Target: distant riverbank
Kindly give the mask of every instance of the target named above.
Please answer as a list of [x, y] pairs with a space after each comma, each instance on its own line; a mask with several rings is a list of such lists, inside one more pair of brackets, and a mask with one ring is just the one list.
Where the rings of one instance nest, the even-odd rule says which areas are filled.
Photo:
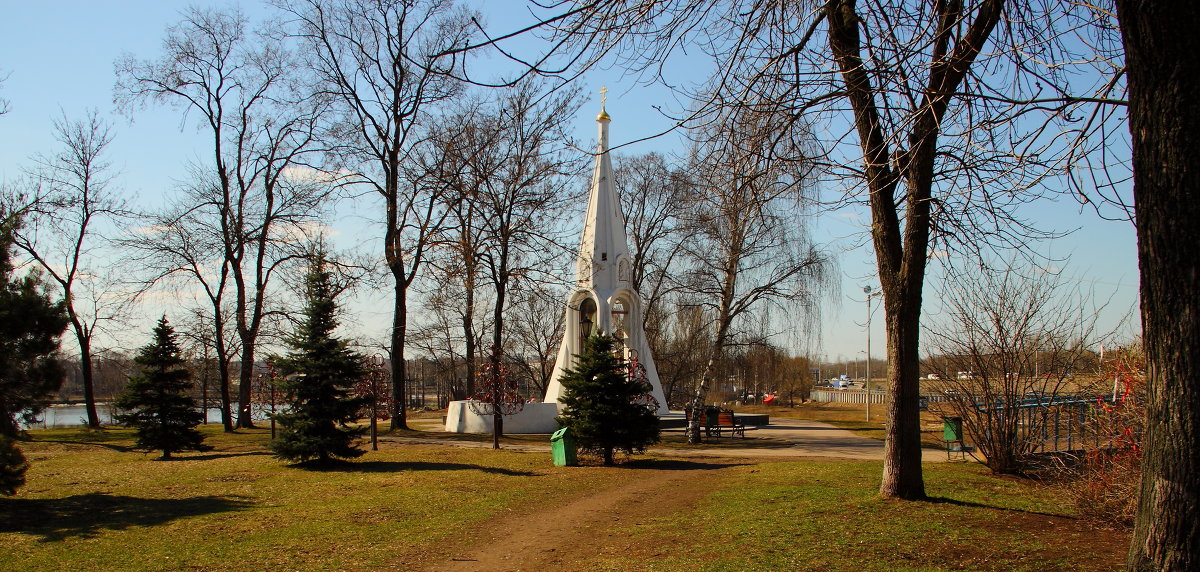
[[[84, 405], [52, 405], [42, 413], [41, 422], [30, 425], [23, 425], [25, 429], [40, 428], [60, 428], [80, 426], [86, 425], [87, 412]], [[97, 407], [97, 413], [102, 424], [115, 424], [113, 416], [116, 412], [110, 403], [99, 403]], [[221, 423], [221, 417], [220, 408], [208, 408], [207, 417], [207, 423]], [[266, 418], [256, 411], [254, 417], [257, 421]], [[237, 403], [232, 405], [236, 417]]]

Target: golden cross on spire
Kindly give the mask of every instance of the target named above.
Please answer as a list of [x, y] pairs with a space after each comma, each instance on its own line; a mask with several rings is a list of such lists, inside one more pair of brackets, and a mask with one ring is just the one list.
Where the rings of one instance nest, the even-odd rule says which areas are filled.
[[605, 109], [606, 100], [608, 90], [606, 86], [602, 86], [600, 92], [602, 97], [601, 104], [601, 111], [597, 118], [598, 121], [605, 120], [603, 121], [611, 120]]

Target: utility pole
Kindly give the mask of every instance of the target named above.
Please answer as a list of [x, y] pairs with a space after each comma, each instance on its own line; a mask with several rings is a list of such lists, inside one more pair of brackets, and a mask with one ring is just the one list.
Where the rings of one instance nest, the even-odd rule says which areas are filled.
[[866, 379], [864, 384], [866, 392], [866, 421], [869, 423], [871, 419], [871, 401], [872, 397], [871, 388], [871, 338], [870, 334], [871, 320], [871, 307], [872, 287], [869, 284], [862, 289], [866, 295], [867, 312], [866, 329]]

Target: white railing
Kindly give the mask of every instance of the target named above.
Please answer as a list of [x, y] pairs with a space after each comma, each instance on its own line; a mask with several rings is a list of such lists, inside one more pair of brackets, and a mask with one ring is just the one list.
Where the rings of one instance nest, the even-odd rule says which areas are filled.
[[[814, 401], [823, 402], [852, 403], [863, 404], [867, 403], [867, 392], [859, 390], [827, 390], [815, 389], [811, 391], [811, 397]], [[888, 392], [873, 392], [870, 396], [872, 404], [885, 403], [888, 399]]]
[[[861, 390], [837, 390], [815, 389], [811, 391], [810, 396], [813, 401], [822, 402], [865, 404], [867, 399], [866, 392]], [[871, 393], [871, 404], [877, 404], [886, 403], [890, 398], [890, 393], [877, 391]], [[921, 397], [926, 399], [930, 402], [939, 402], [947, 400], [946, 396], [939, 394], [926, 395], [922, 393]]]

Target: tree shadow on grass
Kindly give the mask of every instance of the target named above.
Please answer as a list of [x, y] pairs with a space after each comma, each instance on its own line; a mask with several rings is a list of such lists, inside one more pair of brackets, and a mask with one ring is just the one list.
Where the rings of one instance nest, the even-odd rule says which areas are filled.
[[216, 513], [246, 510], [253, 504], [239, 496], [207, 496], [177, 499], [142, 498], [100, 493], [90, 493], [57, 499], [0, 499], [0, 532], [14, 532], [40, 536], [42, 542], [60, 541], [72, 537], [90, 538], [105, 530], [123, 530], [128, 528], [160, 525], [178, 519]]
[[799, 429], [807, 431], [851, 431], [859, 429], [869, 429], [873, 427], [865, 425], [846, 428], [829, 425], [830, 426], [803, 425], [794, 425], [780, 424], [772, 428], [789, 429]]
[[676, 459], [635, 459], [613, 466], [617, 468], [622, 468], [640, 470], [715, 470], [738, 466], [743, 466], [750, 463], [732, 462], [711, 462]]
[[947, 504], [957, 506], [976, 508], [980, 508], [1024, 514], [1060, 518], [1070, 520], [1077, 520], [1076, 517], [1069, 515], [1036, 511], [986, 504], [943, 497], [928, 497], [924, 501], [933, 504]]
[[105, 448], [119, 452], [132, 452], [136, 450], [133, 447], [113, 444], [99, 441], [85, 441], [58, 439], [36, 439], [31, 442], [44, 443], [50, 443], [71, 445], [94, 446]]
[[310, 461], [291, 465], [293, 467], [311, 471], [326, 472], [344, 472], [385, 473], [411, 471], [437, 471], [474, 470], [490, 474], [498, 474], [508, 476], [539, 476], [534, 472], [508, 469], [471, 464], [440, 462], [405, 462], [383, 461], [351, 462], [344, 461], [328, 462], [323, 464]]
[[272, 454], [264, 451], [246, 451], [242, 452], [230, 452], [216, 453], [194, 454], [188, 454], [185, 456], [177, 456], [170, 459], [172, 461], [198, 461], [251, 456], [268, 456]]

